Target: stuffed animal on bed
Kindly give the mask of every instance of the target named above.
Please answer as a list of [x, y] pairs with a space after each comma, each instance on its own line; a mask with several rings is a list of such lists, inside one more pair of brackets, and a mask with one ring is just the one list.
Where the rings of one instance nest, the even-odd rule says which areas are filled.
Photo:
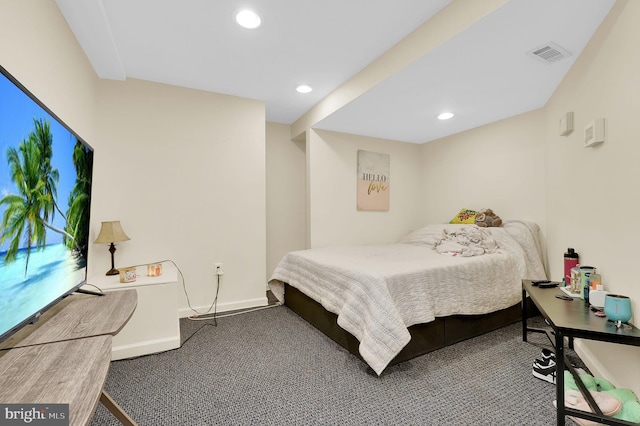
[[498, 227], [502, 225], [502, 219], [493, 212], [492, 209], [484, 209], [476, 213], [475, 219], [475, 224], [480, 227]]

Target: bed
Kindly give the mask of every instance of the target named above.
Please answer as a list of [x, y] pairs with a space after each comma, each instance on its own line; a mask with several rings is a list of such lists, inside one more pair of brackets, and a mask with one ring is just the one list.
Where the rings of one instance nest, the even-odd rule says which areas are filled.
[[388, 366], [520, 320], [521, 279], [546, 279], [545, 256], [538, 226], [526, 221], [505, 221], [502, 227], [482, 228], [475, 225], [428, 225], [409, 234], [395, 244], [317, 248], [290, 252], [278, 264], [268, 284], [277, 299], [348, 350], [363, 360], [379, 375]]

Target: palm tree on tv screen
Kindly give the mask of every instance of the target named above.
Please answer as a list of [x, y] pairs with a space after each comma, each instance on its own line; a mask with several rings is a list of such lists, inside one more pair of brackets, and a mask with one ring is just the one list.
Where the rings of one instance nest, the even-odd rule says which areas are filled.
[[86, 260], [89, 236], [88, 233], [89, 227], [88, 225], [89, 217], [91, 186], [91, 174], [93, 157], [91, 151], [84, 146], [81, 142], [76, 139], [73, 154], [73, 161], [76, 172], [76, 183], [70, 194], [65, 230], [70, 234], [75, 236], [75, 242], [64, 235], [63, 240], [66, 246], [71, 249], [75, 248], [75, 244], [80, 247], [80, 252]]
[[45, 185], [45, 193], [51, 198], [52, 202], [46, 205], [42, 213], [43, 221], [49, 222], [49, 216], [53, 219], [56, 209], [64, 219], [64, 215], [57, 204], [57, 183], [59, 180], [59, 175], [58, 170], [53, 168], [51, 164], [51, 160], [53, 155], [53, 135], [51, 134], [49, 122], [42, 119], [34, 120], [34, 129], [29, 135], [29, 142], [34, 144], [40, 149], [40, 167], [42, 179]]
[[59, 179], [58, 170], [52, 167], [51, 160], [53, 153], [52, 138], [48, 121], [34, 119], [34, 130], [30, 132], [29, 137], [20, 143], [17, 150], [13, 147], [7, 148], [7, 159], [11, 178], [16, 186], [18, 194], [8, 194], [0, 200], [0, 205], [5, 206], [5, 210], [2, 218], [2, 232], [0, 236], [0, 243], [11, 240], [4, 258], [5, 262], [10, 263], [16, 260], [20, 245], [20, 240], [24, 237], [24, 243], [26, 250], [25, 275], [27, 274], [30, 255], [33, 246], [41, 250], [46, 244], [46, 228], [61, 234], [73, 243], [73, 247], [81, 254], [80, 248], [75, 241], [74, 236], [50, 223], [57, 209], [66, 222], [65, 217], [57, 206], [57, 183]]
[[8, 194], [0, 201], [0, 205], [6, 206], [2, 222], [2, 233], [0, 237], [0, 243], [10, 239], [10, 243], [4, 259], [8, 263], [15, 261], [20, 247], [20, 241], [23, 235], [27, 248], [26, 255], [25, 274], [26, 276], [32, 245], [42, 246], [46, 245], [46, 232], [43, 221], [40, 216], [41, 212], [46, 210], [51, 203], [46, 194], [45, 183], [41, 180], [40, 169], [40, 151], [37, 146], [27, 140], [23, 140], [17, 150], [11, 146], [7, 151], [7, 159], [11, 177], [17, 188], [19, 194]]

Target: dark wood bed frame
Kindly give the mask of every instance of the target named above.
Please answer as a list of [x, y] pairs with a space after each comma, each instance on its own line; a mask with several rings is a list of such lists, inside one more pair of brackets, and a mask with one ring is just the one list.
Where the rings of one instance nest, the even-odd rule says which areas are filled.
[[[457, 315], [444, 318], [437, 318], [431, 323], [413, 325], [408, 328], [412, 339], [388, 365], [393, 365], [464, 340], [483, 334], [522, 320], [522, 314], [521, 302], [508, 308], [492, 313], [481, 315]], [[355, 337], [340, 327], [337, 323], [337, 315], [324, 309], [321, 304], [312, 299], [297, 289], [285, 283], [285, 305], [320, 331], [353, 354], [362, 360], [358, 350], [359, 342]], [[528, 299], [527, 312], [536, 315], [537, 311], [534, 305]]]

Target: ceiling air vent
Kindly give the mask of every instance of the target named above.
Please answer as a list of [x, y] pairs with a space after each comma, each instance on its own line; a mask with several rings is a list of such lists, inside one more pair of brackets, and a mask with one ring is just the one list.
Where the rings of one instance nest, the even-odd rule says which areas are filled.
[[557, 62], [571, 55], [569, 51], [552, 42], [546, 44], [526, 53], [526, 55], [534, 58], [540, 61], [548, 64]]

